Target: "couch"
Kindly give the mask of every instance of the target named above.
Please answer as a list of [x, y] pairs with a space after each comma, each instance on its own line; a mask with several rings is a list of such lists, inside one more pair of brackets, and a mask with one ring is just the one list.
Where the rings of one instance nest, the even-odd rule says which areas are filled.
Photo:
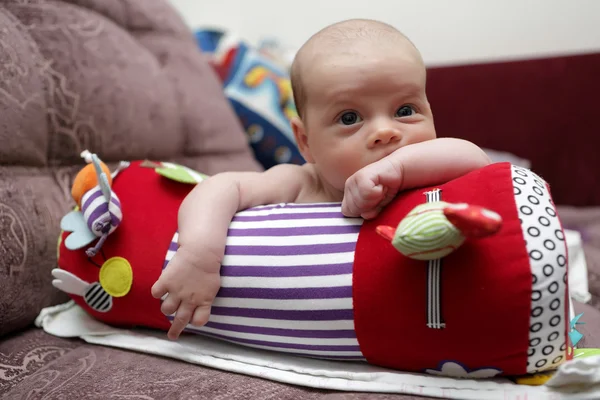
[[[75, 174], [83, 166], [79, 154], [84, 148], [98, 153], [112, 166], [122, 159], [156, 159], [174, 161], [210, 174], [228, 170], [262, 170], [248, 146], [245, 134], [223, 94], [220, 82], [180, 17], [164, 0], [55, 0], [1, 0], [0, 5], [0, 399], [73, 398], [89, 399], [128, 398], [244, 399], [248, 398], [309, 399], [408, 399], [412, 396], [335, 392], [293, 386], [138, 353], [87, 344], [82, 341], [51, 336], [32, 326], [41, 308], [65, 302], [69, 298], [52, 287], [50, 271], [55, 267], [60, 218], [73, 206], [69, 191]], [[600, 188], [596, 183], [600, 166], [592, 142], [600, 127], [593, 104], [593, 96], [600, 91], [600, 80], [595, 72], [600, 66], [600, 53], [491, 64], [435, 68], [429, 70], [429, 96], [435, 112], [438, 131], [444, 136], [464, 137], [490, 148], [512, 152], [532, 161], [532, 167], [551, 183], [565, 226], [582, 232], [593, 297], [591, 304], [576, 304], [577, 312], [585, 312], [584, 343], [587, 347], [600, 347]]]

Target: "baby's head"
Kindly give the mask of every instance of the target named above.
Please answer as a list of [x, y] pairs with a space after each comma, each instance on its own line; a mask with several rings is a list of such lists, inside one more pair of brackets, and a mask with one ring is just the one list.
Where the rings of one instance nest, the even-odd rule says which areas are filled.
[[342, 192], [346, 179], [361, 168], [386, 156], [402, 146], [432, 139], [436, 136], [431, 109], [425, 93], [426, 75], [425, 66], [418, 50], [402, 33], [387, 24], [369, 20], [349, 20], [329, 26], [312, 36], [298, 52], [292, 66], [292, 85], [299, 118], [292, 119], [292, 125], [299, 148], [307, 162], [314, 163], [322, 178], [330, 188]]

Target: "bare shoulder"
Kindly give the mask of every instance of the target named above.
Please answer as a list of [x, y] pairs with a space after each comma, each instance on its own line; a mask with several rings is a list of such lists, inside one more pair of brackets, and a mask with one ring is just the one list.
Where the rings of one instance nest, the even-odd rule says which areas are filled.
[[286, 164], [281, 164], [273, 167], [265, 172], [265, 178], [272, 179], [274, 183], [289, 190], [292, 195], [288, 202], [296, 202], [305, 197], [307, 193], [311, 193], [317, 190], [319, 185], [319, 180], [314, 165], [307, 163], [302, 165]]
[[236, 174], [238, 184], [240, 188], [241, 202], [244, 208], [260, 205], [284, 202], [297, 202], [307, 190], [312, 190], [315, 184], [316, 173], [311, 165], [304, 165], [280, 164], [260, 173], [254, 172]]

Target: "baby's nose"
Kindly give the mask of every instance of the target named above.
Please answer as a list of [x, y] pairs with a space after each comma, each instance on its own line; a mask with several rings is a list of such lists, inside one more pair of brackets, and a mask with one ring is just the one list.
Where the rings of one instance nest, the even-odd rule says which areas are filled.
[[401, 134], [398, 129], [390, 126], [387, 126], [378, 128], [369, 138], [369, 146], [370, 148], [378, 146], [385, 145], [396, 142], [400, 141], [401, 137]]

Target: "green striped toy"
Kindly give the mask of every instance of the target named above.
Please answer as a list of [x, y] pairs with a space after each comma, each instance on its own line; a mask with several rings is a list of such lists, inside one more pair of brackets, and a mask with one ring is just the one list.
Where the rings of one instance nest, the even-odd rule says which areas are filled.
[[495, 233], [500, 229], [502, 220], [497, 213], [478, 206], [463, 204], [452, 204], [442, 201], [435, 201], [417, 206], [400, 222], [396, 229], [388, 226], [378, 226], [377, 231], [380, 235], [389, 240], [396, 249], [405, 256], [419, 260], [434, 260], [448, 255], [462, 245], [467, 237], [484, 237]]

